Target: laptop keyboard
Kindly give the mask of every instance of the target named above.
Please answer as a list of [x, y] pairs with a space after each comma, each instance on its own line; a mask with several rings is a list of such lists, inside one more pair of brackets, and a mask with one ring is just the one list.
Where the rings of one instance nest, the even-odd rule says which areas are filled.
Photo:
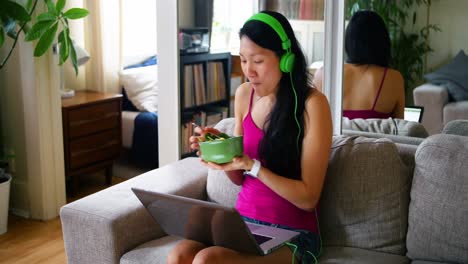
[[262, 245], [261, 244], [272, 239], [271, 237], [263, 236], [258, 234], [254, 234], [254, 233], [252, 234], [258, 245]]

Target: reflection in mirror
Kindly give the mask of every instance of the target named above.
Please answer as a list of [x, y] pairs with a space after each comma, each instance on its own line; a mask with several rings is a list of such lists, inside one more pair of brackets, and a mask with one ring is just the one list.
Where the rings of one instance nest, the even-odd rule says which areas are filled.
[[[468, 118], [467, 109], [460, 107], [444, 117], [444, 106], [453, 99], [442, 86], [444, 86], [441, 82], [434, 81], [429, 85], [424, 83], [431, 82], [426, 74], [431, 72], [451, 61], [468, 43], [468, 37], [457, 34], [463, 25], [467, 23], [468, 19], [462, 14], [460, 5], [468, 5], [457, 1], [394, 1], [378, 1], [347, 0], [346, 17], [350, 20], [353, 14], [362, 10], [373, 10], [381, 16], [385, 22], [391, 41], [391, 59], [388, 67], [400, 73], [403, 79], [405, 94], [405, 106], [416, 105], [424, 107], [424, 112], [421, 124], [416, 123], [408, 123], [417, 126], [422, 126], [428, 134], [439, 133], [445, 124], [453, 118]], [[354, 91], [352, 84], [356, 82], [361, 83], [369, 79], [367, 72], [371, 72], [373, 67], [351, 66], [353, 59], [347, 54], [344, 70], [345, 71], [343, 93], [343, 109], [358, 110], [354, 107], [360, 101], [367, 100], [367, 107], [362, 109], [373, 109], [375, 100], [375, 111], [386, 111], [384, 107], [398, 91], [398, 86], [393, 83], [389, 85], [389, 75], [383, 80], [382, 89], [377, 98], [379, 83], [383, 78], [382, 69], [373, 84], [374, 94], [367, 92], [368, 97], [356, 96], [352, 95], [358, 88], [361, 92], [367, 86], [361, 85]], [[406, 125], [409, 121], [403, 120], [402, 111], [398, 109], [398, 113], [391, 116], [394, 124], [393, 128], [382, 129], [379, 133], [390, 133], [396, 135], [408, 136], [408, 131], [401, 128], [402, 124]], [[376, 124], [368, 120], [365, 126], [357, 126], [355, 120], [343, 120], [343, 127], [362, 130]], [[363, 74], [354, 75], [350, 74], [351, 69], [363, 67]], [[457, 68], [452, 68], [448, 74], [453, 80], [453, 74], [457, 72]], [[420, 137], [425, 133], [416, 133], [409, 136]], [[468, 61], [463, 53], [461, 61]], [[344, 43], [347, 50], [350, 43]], [[385, 123], [385, 120], [380, 120], [379, 124]], [[465, 88], [468, 92], [468, 81]], [[377, 38], [374, 33], [371, 38]], [[441, 101], [440, 105], [433, 103]], [[367, 47], [363, 44], [360, 48]], [[443, 120], [447, 116], [448, 120]], [[445, 86], [454, 87], [446, 84]]]
[[324, 17], [324, 0], [295, 1], [260, 1], [256, 0], [248, 1], [230, 1], [214, 0], [213, 11], [213, 18], [211, 40], [211, 51], [222, 50], [228, 50], [233, 56], [233, 65], [232, 72], [233, 84], [231, 88], [231, 94], [233, 95], [237, 86], [241, 83], [245, 81], [240, 68], [240, 63], [238, 55], [239, 49], [239, 40], [238, 31], [242, 25], [250, 16], [259, 11], [264, 10], [276, 11], [285, 15], [289, 20], [294, 31], [296, 37], [300, 43], [301, 47], [306, 55], [309, 71], [312, 77], [315, 70], [323, 65]]
[[[209, 1], [189, 0], [179, 0], [179, 31], [187, 28], [191, 29], [203, 27], [208, 29], [210, 36], [210, 53], [230, 52], [232, 56], [232, 66], [230, 74], [230, 82], [229, 100], [230, 104], [229, 115], [233, 117], [233, 105], [236, 88], [242, 83], [246, 81], [240, 66], [239, 51], [239, 30], [245, 21], [255, 13], [261, 10], [266, 10], [277, 11], [285, 15], [289, 20], [292, 26], [296, 36], [306, 56], [308, 68], [312, 78], [316, 69], [322, 65], [323, 58], [324, 24], [324, 0], [290, 1], [260, 1], [256, 0], [244, 1], [233, 1], [213, 0]], [[202, 108], [193, 107], [188, 110], [193, 110], [197, 111]], [[188, 98], [183, 91], [184, 100]], [[181, 58], [188, 55], [181, 53]], [[200, 125], [205, 121], [201, 120]], [[185, 77], [181, 75], [181, 80]], [[181, 102], [182, 105], [186, 102]]]

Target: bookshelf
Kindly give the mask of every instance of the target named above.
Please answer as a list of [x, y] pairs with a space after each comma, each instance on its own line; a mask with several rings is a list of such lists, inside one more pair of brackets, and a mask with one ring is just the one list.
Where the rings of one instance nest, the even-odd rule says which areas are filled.
[[180, 55], [180, 77], [181, 135], [181, 148], [182, 158], [196, 154], [190, 150], [189, 138], [193, 133], [193, 127], [192, 122], [205, 126], [213, 126], [222, 119], [228, 117], [230, 113], [229, 107], [230, 103], [231, 59], [231, 55], [229, 52], [219, 53], [188, 54]]

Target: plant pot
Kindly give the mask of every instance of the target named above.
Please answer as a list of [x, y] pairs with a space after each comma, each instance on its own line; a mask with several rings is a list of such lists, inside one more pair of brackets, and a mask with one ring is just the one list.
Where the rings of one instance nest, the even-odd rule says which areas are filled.
[[0, 235], [1, 235], [7, 232], [8, 217], [9, 201], [10, 186], [11, 180], [12, 178], [10, 174], [0, 174]]

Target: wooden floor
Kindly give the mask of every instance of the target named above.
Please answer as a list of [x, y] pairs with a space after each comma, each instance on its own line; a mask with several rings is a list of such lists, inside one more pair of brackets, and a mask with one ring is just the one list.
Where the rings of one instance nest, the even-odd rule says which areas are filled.
[[[57, 264], [61, 264], [66, 263], [66, 258], [60, 220], [58, 217], [52, 220], [46, 221], [39, 221], [26, 219], [12, 215], [9, 215], [8, 232], [0, 236], [0, 264], [34, 264], [38, 263]], [[67, 198], [67, 203], [105, 188], [104, 176], [87, 175], [80, 180], [80, 187], [77, 196], [72, 198]], [[116, 184], [123, 181], [123, 179], [114, 177], [111, 184]]]

